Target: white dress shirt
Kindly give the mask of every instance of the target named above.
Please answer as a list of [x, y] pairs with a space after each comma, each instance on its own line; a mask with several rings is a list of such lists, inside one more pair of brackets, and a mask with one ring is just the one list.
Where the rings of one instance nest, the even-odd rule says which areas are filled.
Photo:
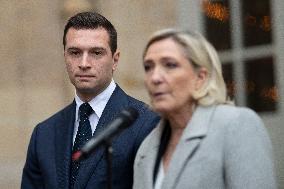
[[[89, 119], [92, 131], [92, 135], [96, 129], [96, 127], [100, 118], [107, 103], [116, 87], [114, 80], [112, 80], [108, 87], [94, 98], [92, 100], [88, 102], [94, 111], [90, 116]], [[73, 144], [74, 144], [75, 138], [78, 130], [79, 124], [79, 109], [80, 105], [84, 103], [79, 97], [76, 93], [75, 95], [76, 109], [76, 114], [74, 126], [73, 140]]]

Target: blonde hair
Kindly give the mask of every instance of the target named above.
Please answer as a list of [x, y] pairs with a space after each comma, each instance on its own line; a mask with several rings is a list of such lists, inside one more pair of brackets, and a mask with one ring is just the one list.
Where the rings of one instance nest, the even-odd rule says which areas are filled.
[[204, 84], [200, 90], [196, 91], [193, 95], [193, 97], [196, 101], [198, 105], [208, 106], [214, 104], [232, 104], [232, 102], [227, 99], [227, 95], [226, 86], [223, 78], [222, 73], [221, 63], [214, 47], [200, 34], [187, 31], [172, 29], [166, 29], [155, 32], [149, 40], [147, 44], [143, 53], [143, 60], [145, 56], [149, 47], [154, 43], [161, 40], [170, 38], [171, 39], [182, 47], [190, 63], [191, 63], [197, 72], [199, 68], [204, 67], [208, 72], [209, 76]]

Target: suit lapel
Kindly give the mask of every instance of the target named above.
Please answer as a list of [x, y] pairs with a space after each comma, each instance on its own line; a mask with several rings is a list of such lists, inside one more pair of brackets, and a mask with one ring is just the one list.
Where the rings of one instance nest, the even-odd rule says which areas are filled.
[[168, 170], [165, 176], [164, 182], [162, 188], [174, 188], [178, 181], [180, 177], [186, 164], [191, 158], [198, 149], [200, 143], [203, 137], [205, 137], [208, 131], [212, 114], [213, 114], [215, 108], [214, 106], [210, 107], [201, 107], [199, 106], [194, 113], [191, 120], [188, 124], [174, 153], [170, 162]]
[[58, 184], [58, 188], [64, 189], [68, 189], [69, 188], [69, 184], [70, 164], [71, 158], [72, 140], [74, 127], [75, 115], [75, 110], [76, 106], [75, 101], [73, 103], [66, 108], [63, 112], [59, 122], [57, 123], [55, 131], [55, 145], [56, 167]]
[[[116, 88], [108, 102], [104, 110], [94, 133], [94, 137], [100, 133], [117, 115], [121, 110], [128, 106], [128, 102], [126, 94], [118, 87], [120, 86], [116, 86]], [[88, 181], [94, 172], [98, 164], [102, 159], [105, 151], [105, 147], [100, 147], [102, 148], [97, 149], [94, 154], [91, 154], [89, 158], [82, 162], [78, 175], [77, 180], [78, 182], [75, 183], [75, 189], [80, 188], [86, 188]]]

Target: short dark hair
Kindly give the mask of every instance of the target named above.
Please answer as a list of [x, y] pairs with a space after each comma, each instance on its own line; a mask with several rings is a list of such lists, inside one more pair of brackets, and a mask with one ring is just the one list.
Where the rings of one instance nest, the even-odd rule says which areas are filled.
[[93, 29], [102, 28], [106, 30], [108, 32], [109, 36], [109, 43], [112, 54], [116, 53], [117, 47], [117, 34], [116, 30], [109, 20], [108, 20], [103, 16], [95, 12], [82, 12], [75, 15], [70, 18], [65, 26], [63, 37], [63, 45], [65, 50], [66, 42], [66, 35], [69, 29], [72, 28], [79, 30], [80, 29]]

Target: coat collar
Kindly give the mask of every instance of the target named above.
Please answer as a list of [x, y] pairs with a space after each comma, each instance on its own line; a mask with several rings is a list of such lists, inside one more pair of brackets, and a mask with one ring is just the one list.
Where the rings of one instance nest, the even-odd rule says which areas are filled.
[[[186, 127], [173, 155], [163, 182], [162, 188], [168, 189], [171, 188], [175, 188], [175, 184], [177, 183], [179, 177], [183, 170], [183, 168], [187, 161], [193, 156], [199, 145], [202, 139], [207, 135], [210, 124], [214, 110], [215, 110], [215, 106], [206, 107], [198, 106], [193, 115], [191, 120], [188, 123]], [[144, 174], [146, 182], [142, 184], [147, 188], [153, 188], [153, 172], [162, 133], [165, 126], [165, 120], [162, 119], [157, 126], [144, 142], [140, 150], [138, 150], [142, 152], [138, 154], [137, 161], [137, 168], [140, 169], [146, 170], [147, 174]]]
[[[143, 142], [140, 147], [136, 155], [135, 161], [134, 174], [134, 180], [137, 180], [133, 183], [135, 184], [140, 183], [139, 186], [143, 186], [145, 188], [153, 188], [153, 174], [157, 156], [159, 148], [161, 138], [166, 122], [164, 119], [161, 119], [157, 126], [147, 137]], [[142, 170], [144, 171], [139, 171]]]
[[210, 123], [212, 116], [211, 116], [215, 109], [215, 106], [211, 106], [207, 107], [203, 106], [198, 106], [196, 110], [193, 114], [192, 118], [188, 123], [181, 139], [181, 141], [185, 141], [190, 140], [195, 138], [199, 138], [204, 137], [207, 133]]
[[215, 106], [211, 106], [207, 107], [198, 106], [192, 117], [191, 121], [187, 125], [186, 129], [184, 131], [180, 141], [177, 146], [175, 151], [172, 157], [172, 159], [169, 165], [168, 170], [165, 176], [162, 188], [174, 188], [182, 172], [185, 165], [188, 161], [194, 154], [198, 148], [202, 138], [206, 137], [208, 130], [210, 126], [210, 121], [212, 118], [213, 113], [215, 109]]

